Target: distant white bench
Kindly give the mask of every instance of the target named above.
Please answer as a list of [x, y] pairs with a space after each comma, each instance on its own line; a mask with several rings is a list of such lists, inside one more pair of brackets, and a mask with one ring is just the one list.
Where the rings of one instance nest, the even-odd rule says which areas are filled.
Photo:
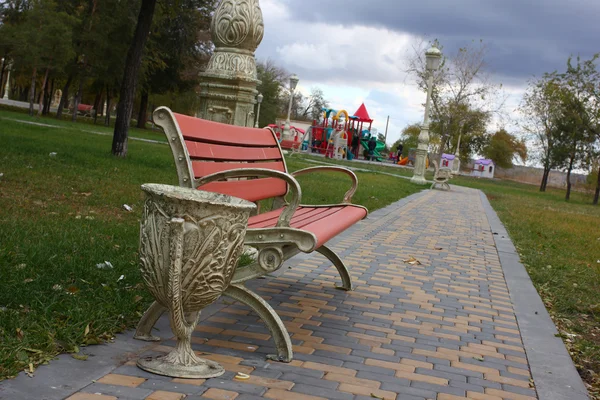
[[431, 188], [432, 189], [436, 188], [439, 185], [442, 189], [450, 190], [450, 187], [448, 183], [449, 179], [452, 178], [452, 171], [450, 168], [446, 167], [439, 168], [438, 162], [434, 160], [433, 163], [435, 169], [433, 181]]

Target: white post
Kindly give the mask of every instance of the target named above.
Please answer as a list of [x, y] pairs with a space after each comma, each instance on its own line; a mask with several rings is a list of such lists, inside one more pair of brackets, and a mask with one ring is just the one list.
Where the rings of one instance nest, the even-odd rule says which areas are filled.
[[290, 121], [292, 104], [295, 90], [299, 79], [295, 74], [290, 77], [290, 102], [289, 102], [287, 118], [285, 122], [284, 127], [282, 134], [282, 140], [290, 140], [291, 135], [290, 128], [291, 123]]
[[426, 160], [428, 152], [429, 142], [429, 115], [430, 99], [433, 83], [433, 75], [430, 74], [427, 81], [428, 89], [426, 102], [424, 122], [418, 138], [418, 147], [416, 151], [416, 157], [413, 178], [412, 176], [411, 182], [424, 185], [428, 183], [425, 178], [426, 164]]
[[457, 145], [455, 153], [455, 157], [452, 170], [453, 174], [458, 174], [460, 170], [460, 145], [462, 133], [462, 128], [460, 132], [459, 131], [459, 136]]
[[427, 95], [425, 109], [424, 123], [418, 138], [418, 147], [416, 151], [416, 157], [413, 176], [410, 182], [423, 185], [428, 183], [425, 178], [426, 164], [426, 160], [428, 152], [429, 142], [429, 121], [430, 103], [433, 85], [433, 73], [439, 66], [441, 59], [441, 53], [437, 48], [433, 47], [426, 52], [426, 71], [428, 75], [427, 84]]
[[10, 90], [10, 76], [12, 64], [10, 63], [9, 62], [8, 69], [7, 79], [6, 83], [5, 88], [3, 99], [4, 100], [9, 100], [9, 98], [8, 94]]
[[258, 102], [257, 111], [254, 128], [259, 128], [259, 121], [261, 104], [263, 99], [263, 96], [260, 92], [257, 97], [257, 104]]

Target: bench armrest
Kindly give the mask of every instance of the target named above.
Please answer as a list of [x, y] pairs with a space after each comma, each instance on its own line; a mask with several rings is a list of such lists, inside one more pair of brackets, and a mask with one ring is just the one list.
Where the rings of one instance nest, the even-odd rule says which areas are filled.
[[222, 180], [228, 178], [259, 177], [269, 177], [283, 179], [288, 185], [288, 190], [292, 193], [292, 197], [286, 208], [282, 212], [275, 227], [289, 227], [292, 217], [300, 203], [301, 199], [301, 189], [299, 184], [293, 176], [284, 172], [274, 170], [258, 168], [240, 168], [211, 174], [195, 180], [195, 187], [199, 187], [208, 183]]
[[347, 175], [352, 179], [352, 186], [345, 194], [343, 199], [343, 203], [350, 204], [353, 196], [357, 189], [358, 184], [358, 180], [355, 174], [350, 170], [346, 168], [333, 166], [318, 166], [302, 169], [290, 174], [295, 177], [301, 175], [313, 172], [325, 172], [332, 171], [345, 173]]

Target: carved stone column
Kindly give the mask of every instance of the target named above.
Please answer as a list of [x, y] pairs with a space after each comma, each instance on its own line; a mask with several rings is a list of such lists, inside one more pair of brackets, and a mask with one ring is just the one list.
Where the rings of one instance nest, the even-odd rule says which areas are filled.
[[254, 127], [254, 110], [257, 92], [256, 87], [259, 82], [257, 78], [256, 62], [254, 52], [263, 39], [264, 31], [263, 17], [258, 0], [222, 0], [214, 14], [211, 27], [213, 41], [216, 47], [205, 72], [201, 74], [201, 80], [199, 93], [200, 105], [197, 116], [204, 119], [240, 126]]

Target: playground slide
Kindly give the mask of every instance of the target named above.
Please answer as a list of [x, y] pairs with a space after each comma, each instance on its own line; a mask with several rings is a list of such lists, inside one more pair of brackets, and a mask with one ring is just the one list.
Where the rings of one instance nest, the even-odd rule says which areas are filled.
[[[378, 161], [382, 161], [382, 157], [380, 152], [384, 150], [385, 148], [385, 143], [378, 141], [374, 152], [375, 159]], [[361, 143], [364, 149], [368, 149], [368, 141], [362, 139]]]
[[403, 158], [398, 161], [398, 165], [407, 165], [409, 159], [410, 158], [406, 157], [404, 158]]

